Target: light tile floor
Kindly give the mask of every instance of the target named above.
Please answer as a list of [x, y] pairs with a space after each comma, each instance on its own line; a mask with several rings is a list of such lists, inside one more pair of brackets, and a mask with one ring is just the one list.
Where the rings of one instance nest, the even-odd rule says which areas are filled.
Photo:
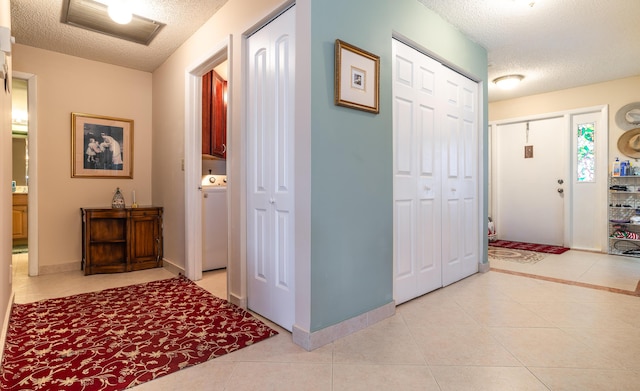
[[[405, 390], [639, 390], [640, 383], [640, 298], [636, 297], [490, 271], [476, 275], [398, 306], [395, 316], [314, 351], [307, 352], [291, 342], [291, 334], [274, 325], [280, 334], [255, 345], [133, 388], [140, 391], [151, 390]], [[18, 265], [15, 278], [16, 302], [23, 302], [172, 277], [164, 268], [114, 275], [83, 276], [81, 272], [63, 273], [32, 278], [26, 277]], [[226, 290], [226, 272], [207, 272], [199, 285], [224, 297]], [[585, 270], [561, 270], [562, 276], [594, 279], [601, 283], [596, 260]], [[578, 259], [584, 254], [578, 253], [565, 258]], [[613, 273], [618, 267], [604, 266]], [[632, 263], [633, 274], [640, 268]], [[571, 260], [566, 268], [575, 267]], [[622, 266], [623, 274], [630, 271]]]
[[571, 250], [560, 255], [546, 254], [546, 257], [534, 264], [525, 264], [503, 260], [491, 260], [491, 267], [506, 270], [560, 279], [594, 285], [625, 290], [633, 292], [637, 289], [640, 278], [640, 258], [629, 257], [582, 251], [575, 251]]

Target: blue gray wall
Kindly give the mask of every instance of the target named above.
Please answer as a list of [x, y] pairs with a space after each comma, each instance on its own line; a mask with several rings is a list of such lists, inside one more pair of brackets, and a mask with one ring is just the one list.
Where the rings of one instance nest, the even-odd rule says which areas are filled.
[[[391, 60], [393, 36], [406, 37], [456, 69], [476, 80], [485, 81], [487, 76], [487, 57], [485, 49], [471, 41], [416, 0], [312, 0], [311, 25], [312, 64], [311, 111], [311, 332], [316, 331], [382, 306], [393, 300], [393, 217]], [[334, 41], [340, 39], [381, 57], [380, 113], [376, 115], [334, 105]], [[486, 141], [486, 83], [483, 134]], [[486, 167], [486, 155], [478, 165]]]

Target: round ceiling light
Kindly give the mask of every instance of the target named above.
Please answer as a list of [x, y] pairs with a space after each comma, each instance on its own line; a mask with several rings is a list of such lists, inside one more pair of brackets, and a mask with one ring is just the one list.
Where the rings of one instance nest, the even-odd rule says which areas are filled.
[[127, 24], [132, 21], [132, 17], [131, 2], [127, 0], [112, 0], [109, 4], [108, 9], [108, 13], [111, 19], [115, 22], [119, 24]]
[[496, 78], [492, 82], [502, 89], [512, 89], [516, 87], [521, 81], [524, 77], [523, 75], [516, 74], [512, 75], [508, 75]]

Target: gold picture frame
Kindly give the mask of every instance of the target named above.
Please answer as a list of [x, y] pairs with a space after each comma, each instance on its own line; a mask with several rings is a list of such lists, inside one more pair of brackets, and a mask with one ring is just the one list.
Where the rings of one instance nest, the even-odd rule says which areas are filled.
[[334, 89], [335, 95], [334, 100], [336, 105], [342, 106], [373, 113], [379, 114], [379, 91], [380, 69], [380, 57], [338, 39], [335, 40], [335, 84]]
[[72, 163], [71, 177], [76, 178], [133, 178], [133, 138], [134, 120], [81, 113], [71, 113], [72, 141], [71, 139]]

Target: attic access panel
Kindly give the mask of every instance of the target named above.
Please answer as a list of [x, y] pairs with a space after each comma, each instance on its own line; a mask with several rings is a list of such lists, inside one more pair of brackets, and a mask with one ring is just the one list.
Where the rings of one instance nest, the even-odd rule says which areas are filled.
[[64, 0], [61, 21], [62, 23], [96, 32], [148, 46], [165, 24], [146, 18], [137, 15], [133, 15], [131, 22], [125, 25], [122, 25], [112, 21], [108, 15], [107, 6], [99, 2], [91, 0]]

